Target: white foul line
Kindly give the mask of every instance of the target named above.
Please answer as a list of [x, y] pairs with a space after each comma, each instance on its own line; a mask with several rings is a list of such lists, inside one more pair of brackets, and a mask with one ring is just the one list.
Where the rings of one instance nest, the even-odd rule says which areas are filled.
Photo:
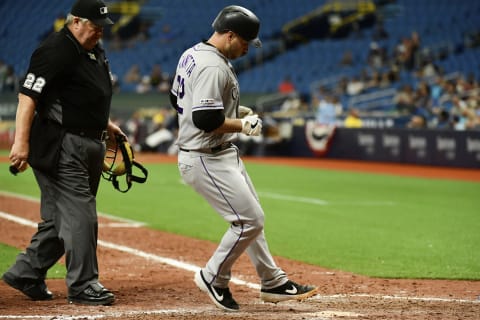
[[[116, 216], [106, 213], [98, 212], [99, 216], [105, 217], [118, 222], [103, 223], [99, 223], [99, 227], [121, 228], [125, 227], [136, 228], [145, 226], [146, 224], [142, 222], [136, 221], [129, 219]], [[14, 197], [23, 200], [37, 203], [41, 202], [36, 198], [24, 195], [17, 194], [6, 191], [0, 191], [0, 195], [6, 195], [4, 196]]]
[[338, 201], [333, 202], [331, 201], [327, 201], [322, 199], [305, 197], [288, 195], [275, 193], [271, 192], [258, 192], [259, 196], [266, 198], [271, 198], [271, 199], [287, 201], [305, 203], [317, 205], [344, 205], [367, 206], [391, 206], [396, 204], [390, 201]]

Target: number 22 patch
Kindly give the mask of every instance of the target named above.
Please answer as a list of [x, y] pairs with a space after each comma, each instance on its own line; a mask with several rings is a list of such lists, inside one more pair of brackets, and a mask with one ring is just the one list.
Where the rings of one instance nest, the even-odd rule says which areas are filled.
[[42, 90], [46, 83], [45, 79], [42, 77], [37, 77], [32, 73], [28, 73], [23, 84], [23, 87], [30, 89], [39, 93], [41, 93]]

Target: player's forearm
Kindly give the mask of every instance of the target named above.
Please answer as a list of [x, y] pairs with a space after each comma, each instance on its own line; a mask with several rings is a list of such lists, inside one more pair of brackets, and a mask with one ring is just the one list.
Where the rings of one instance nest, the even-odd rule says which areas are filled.
[[225, 120], [222, 125], [213, 131], [215, 133], [226, 133], [241, 132], [242, 130], [242, 123], [240, 119], [234, 118], [225, 118]]

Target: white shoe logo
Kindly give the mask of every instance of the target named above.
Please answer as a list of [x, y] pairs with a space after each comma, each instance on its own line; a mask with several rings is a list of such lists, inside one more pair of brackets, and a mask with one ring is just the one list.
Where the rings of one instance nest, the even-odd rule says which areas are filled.
[[293, 284], [291, 289], [286, 289], [285, 291], [286, 293], [294, 295], [297, 294], [298, 290], [297, 289]]
[[216, 300], [221, 301], [219, 302], [223, 301], [223, 297], [224, 299], [223, 293], [222, 295], [218, 295], [218, 294], [213, 286], [212, 287], [212, 291]]

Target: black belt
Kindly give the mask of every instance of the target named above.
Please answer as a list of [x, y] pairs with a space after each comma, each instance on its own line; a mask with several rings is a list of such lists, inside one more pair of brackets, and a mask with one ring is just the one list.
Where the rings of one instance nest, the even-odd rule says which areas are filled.
[[181, 148], [182, 147], [178, 148], [182, 151], [187, 152], [193, 151], [194, 152], [207, 153], [211, 153], [211, 154], [219, 152], [229, 148], [233, 145], [231, 142], [227, 142], [211, 148], [193, 149], [193, 150]]
[[92, 139], [103, 140], [101, 141], [106, 140], [107, 136], [107, 132], [108, 131], [99, 129], [83, 128], [66, 128], [66, 132], [84, 137], [87, 137]]

